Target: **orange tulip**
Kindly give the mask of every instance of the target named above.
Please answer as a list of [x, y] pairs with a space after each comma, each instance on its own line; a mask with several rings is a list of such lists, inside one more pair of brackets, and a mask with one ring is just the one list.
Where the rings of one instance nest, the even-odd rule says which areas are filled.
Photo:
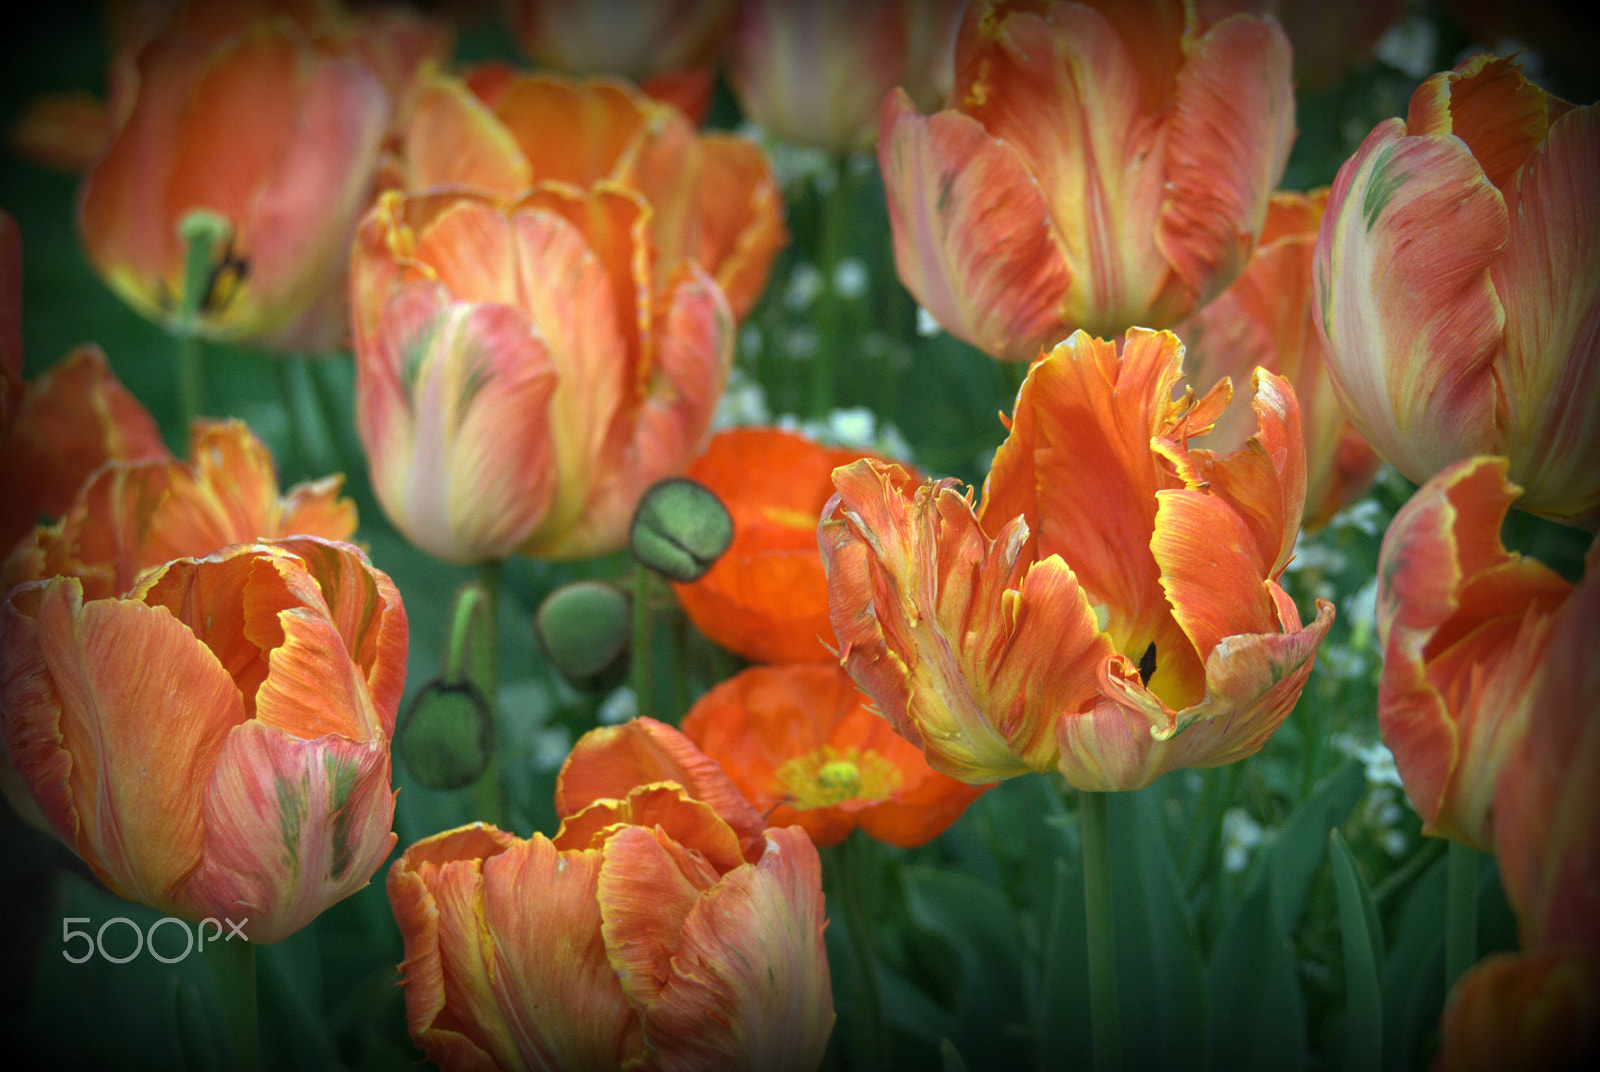
[[836, 645], [828, 616], [827, 585], [816, 543], [816, 521], [832, 492], [831, 471], [864, 456], [861, 450], [824, 447], [798, 434], [773, 428], [740, 428], [718, 432], [684, 474], [713, 490], [734, 518], [734, 540], [712, 568], [695, 583], [673, 585], [680, 602], [698, 629], [713, 641], [753, 662], [831, 662]]
[[987, 787], [969, 785], [932, 769], [920, 750], [901, 737], [868, 707], [849, 675], [837, 666], [789, 664], [769, 667], [751, 667], [714, 687], [694, 704], [682, 722], [683, 733], [726, 771], [741, 793], [776, 826], [800, 825], [819, 848], [840, 843], [857, 827], [878, 840], [905, 848], [922, 845], [944, 832]]
[[616, 74], [638, 83], [646, 94], [678, 105], [696, 124], [702, 121], [710, 107], [716, 72], [735, 11], [735, 0], [613, 0], [576, 4], [566, 0], [509, 0], [503, 5], [514, 41], [536, 64], [576, 74]]
[[729, 81], [744, 113], [772, 136], [839, 155], [870, 147], [877, 136], [880, 100], [898, 83], [919, 108], [937, 108], [953, 82], [952, 51], [963, 0], [749, 0], [740, 4], [732, 41]]
[[820, 1063], [834, 1017], [825, 948], [820, 860], [802, 830], [767, 829], [719, 769], [670, 726], [642, 720], [593, 732], [580, 740], [563, 769], [556, 798], [563, 825], [555, 838], [520, 839], [479, 823], [427, 838], [407, 850], [390, 871], [387, 892], [405, 941], [404, 982], [410, 1035], [441, 1068], [555, 1069], [602, 1068], [814, 1069]]
[[299, 537], [230, 548], [202, 559], [177, 559], [149, 573], [124, 597], [86, 601], [78, 578], [59, 577], [18, 586], [0, 612], [0, 716], [10, 760], [52, 828], [113, 892], [183, 919], [226, 918], [239, 922], [251, 942], [279, 941], [367, 882], [393, 846], [389, 741], [404, 683], [407, 636], [405, 613], [393, 583], [350, 544]]
[[1440, 1047], [1431, 1072], [1581, 1072], [1595, 1067], [1600, 1051], [1600, 953], [1583, 947], [1554, 945], [1523, 953], [1498, 953], [1484, 958], [1453, 985], [1440, 1024]]
[[350, 242], [360, 215], [372, 195], [381, 145], [390, 124], [399, 90], [426, 56], [443, 52], [443, 37], [396, 13], [348, 21], [334, 5], [322, 5], [314, 14], [267, 2], [253, 8], [217, 1], [186, 4], [171, 27], [115, 61], [109, 107], [113, 130], [107, 148], [87, 174], [80, 192], [79, 225], [90, 263], [120, 297], [143, 315], [171, 329], [180, 328], [185, 295], [185, 247], [178, 224], [196, 209], [214, 213], [227, 223], [228, 237], [216, 250], [194, 330], [212, 338], [247, 342], [274, 350], [328, 351], [342, 344], [349, 326], [344, 284]]
[[1377, 632], [1384, 654], [1378, 713], [1382, 738], [1393, 754], [1408, 797], [1424, 821], [1424, 831], [1492, 851], [1495, 830], [1491, 808], [1501, 766], [1524, 735], [1535, 688], [1551, 641], [1555, 614], [1571, 593], [1572, 585], [1538, 562], [1506, 551], [1499, 541], [1501, 523], [1520, 490], [1506, 480], [1508, 462], [1495, 458], [1472, 458], [1448, 467], [1422, 487], [1395, 516], [1384, 538], [1378, 563]]
[[[1255, 366], [1266, 368], [1290, 380], [1300, 406], [1307, 464], [1307, 481], [1304, 525], [1319, 526], [1365, 493], [1382, 462], [1353, 426], [1333, 393], [1323, 344], [1312, 315], [1312, 254], [1329, 191], [1323, 188], [1304, 194], [1283, 191], [1273, 195], [1260, 239], [1243, 274], [1221, 295], [1172, 330], [1186, 343], [1185, 370], [1188, 381], [1201, 392], [1226, 375], [1240, 391]], [[1250, 432], [1247, 410], [1236, 405], [1216, 424], [1210, 441], [1214, 450], [1227, 450], [1243, 444]]]
[[1334, 612], [1324, 601], [1308, 628], [1277, 581], [1291, 555], [1302, 507], [1304, 466], [1298, 407], [1287, 381], [1261, 370], [1255, 377], [1257, 431], [1243, 448], [1224, 456], [1193, 446], [1229, 403], [1228, 387], [1220, 384], [1203, 398], [1171, 397], [1181, 374], [1182, 347], [1173, 334], [1133, 329], [1120, 347], [1079, 332], [1031, 367], [978, 508], [947, 479], [916, 486], [901, 469], [865, 459], [835, 472], [836, 494], [818, 530], [842, 663], [901, 734], [924, 748], [933, 767], [972, 783], [1056, 768], [1075, 787], [1100, 791], [1139, 788], [1169, 769], [1225, 764], [1256, 752], [1294, 706]]
[[234, 544], [293, 535], [307, 535], [342, 541], [352, 538], [357, 524], [355, 504], [338, 494], [343, 478], [337, 475], [298, 485], [281, 497], [271, 454], [242, 422], [195, 422], [188, 459], [112, 460], [99, 468], [79, 490], [75, 501], [58, 522], [37, 528], [32, 538], [21, 541], [0, 571], [0, 586], [69, 574], [83, 581], [83, 599], [94, 600], [125, 593], [143, 571], [178, 558], [204, 556]]
[[1334, 386], [1351, 419], [1381, 456], [1418, 484], [1466, 456], [1500, 454], [1510, 459], [1510, 479], [1525, 490], [1520, 508], [1593, 530], [1600, 518], [1600, 362], [1595, 325], [1600, 308], [1600, 110], [1554, 100], [1524, 77], [1514, 61], [1479, 55], [1425, 81], [1412, 96], [1408, 117], [1381, 122], [1340, 170], [1332, 190], [1315, 253], [1315, 315], [1325, 336]]
[[116, 379], [99, 347], [85, 344], [29, 385], [12, 415], [11, 427], [0, 441], [0, 554], [9, 553], [42, 517], [58, 517], [68, 511], [82, 483], [101, 464], [112, 459], [135, 461], [168, 457], [155, 421], [141, 403]]
[[1600, 543], [1590, 547], [1584, 577], [1553, 618], [1541, 668], [1528, 706], [1525, 736], [1509, 752], [1500, 770], [1493, 798], [1495, 850], [1504, 889], [1520, 921], [1520, 943], [1527, 949], [1550, 943], [1581, 944], [1600, 956], [1600, 717], [1600, 660], [1596, 659], [1596, 641], [1600, 636]]
[[884, 98], [878, 146], [901, 280], [944, 328], [998, 359], [1029, 360], [1076, 329], [1110, 337], [1135, 324], [1164, 328], [1195, 312], [1241, 273], [1265, 218], [1268, 199], [1284, 168], [1294, 131], [1289, 44], [1275, 21], [1241, 14], [1204, 27], [1189, 2], [1028, 3], [976, 0], [967, 7], [956, 44], [954, 88], [947, 108], [924, 118], [900, 89]]
[[[440, 78], [422, 95], [407, 133], [402, 173], [420, 192], [384, 194], [362, 223], [353, 258], [358, 417], [379, 501], [399, 529], [430, 555], [463, 563], [519, 553], [556, 558], [584, 557], [618, 549], [642, 490], [683, 468], [702, 447], [732, 359], [734, 317], [755, 298], [781, 231], [770, 172], [749, 143], [698, 138], [679, 113], [614, 84], [490, 74], [479, 97], [460, 82]], [[727, 194], [711, 206], [705, 190]]]

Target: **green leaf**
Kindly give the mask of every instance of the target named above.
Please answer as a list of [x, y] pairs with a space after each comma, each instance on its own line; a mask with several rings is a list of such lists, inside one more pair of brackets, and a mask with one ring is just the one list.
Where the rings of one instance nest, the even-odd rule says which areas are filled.
[[1343, 949], [1347, 999], [1346, 1004], [1344, 1066], [1350, 1072], [1365, 1072], [1380, 1066], [1383, 1044], [1383, 1002], [1378, 973], [1383, 951], [1382, 930], [1368, 888], [1347, 845], [1337, 829], [1331, 829], [1328, 836], [1329, 852], [1335, 883]]

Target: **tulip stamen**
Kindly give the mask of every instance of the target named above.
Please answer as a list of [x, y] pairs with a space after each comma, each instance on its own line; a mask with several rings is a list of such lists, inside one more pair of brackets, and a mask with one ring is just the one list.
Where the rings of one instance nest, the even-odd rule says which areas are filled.
[[1145, 650], [1139, 661], [1138, 668], [1142, 685], [1148, 687], [1150, 681], [1156, 670], [1157, 664], [1157, 646], [1153, 640]]
[[232, 302], [248, 279], [250, 268], [248, 259], [236, 252], [230, 242], [219, 261], [210, 269], [198, 308], [204, 313], [215, 313], [224, 309]]

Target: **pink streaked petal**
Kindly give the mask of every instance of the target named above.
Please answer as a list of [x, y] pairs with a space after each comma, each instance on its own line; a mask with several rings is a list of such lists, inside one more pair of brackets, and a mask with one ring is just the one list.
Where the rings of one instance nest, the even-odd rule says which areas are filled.
[[976, 120], [949, 111], [922, 118], [901, 89], [896, 88], [884, 100], [878, 154], [886, 188], [898, 274], [908, 289], [943, 327], [994, 357], [1015, 361], [1029, 360], [1069, 331], [1061, 305], [1074, 279], [1047, 221], [1049, 208], [1037, 183], [1013, 148], [991, 137]]
[[233, 730], [219, 756], [204, 797], [206, 843], [202, 866], [185, 882], [183, 894], [193, 914], [250, 918], [244, 929], [252, 942], [276, 942], [295, 932], [336, 902], [364, 887], [394, 846], [397, 837], [391, 830], [394, 804], [386, 740], [357, 741], [335, 736], [304, 740], [255, 720]]
[[1488, 269], [1508, 241], [1509, 225], [1504, 202], [1460, 140], [1447, 135], [1404, 138], [1399, 119], [1380, 124], [1339, 172], [1319, 234], [1315, 262], [1315, 312], [1327, 341], [1330, 373], [1348, 414], [1377, 452], [1418, 483], [1458, 458], [1490, 450], [1495, 440], [1496, 387], [1492, 364], [1498, 352], [1505, 317]]
[[835, 1018], [823, 931], [826, 924], [818, 854], [803, 831], [794, 827], [769, 831], [761, 861], [728, 874], [719, 886], [700, 897], [672, 938], [675, 953], [664, 982], [642, 1006], [645, 1033], [663, 1070], [689, 1070], [714, 1067], [806, 1072], [819, 1066]]
[[387, 306], [375, 353], [363, 354], [362, 368], [374, 370], [361, 391], [362, 434], [372, 463], [375, 491], [389, 516], [419, 548], [448, 561], [471, 562], [510, 554], [544, 518], [557, 491], [551, 430], [544, 420], [558, 375], [544, 342], [532, 332], [524, 312], [510, 306], [451, 302], [435, 285], [420, 283], [405, 287]]
[[[1037, 180], [1047, 208], [1048, 228], [1031, 218], [1026, 226], [1059, 242], [1071, 291], [1055, 299], [1066, 327], [1109, 337], [1136, 323], [1166, 326], [1188, 311], [1193, 298], [1171, 293], [1171, 270], [1155, 240], [1168, 178], [1163, 164], [1168, 133], [1161, 116], [1170, 103], [1165, 95], [1153, 100], [1135, 53], [1148, 45], [1124, 38], [1109, 18], [1088, 5], [1060, 3], [1043, 14], [1015, 9], [1001, 14], [985, 37], [979, 79], [955, 103], [1020, 158], [1026, 171]], [[1156, 49], [1170, 50], [1176, 42], [1170, 38], [1153, 43]], [[1143, 18], [1158, 19], [1158, 12], [1146, 11]]]
[[1574, 108], [1551, 125], [1549, 138], [1531, 154], [1507, 200], [1513, 224], [1504, 254], [1491, 266], [1491, 275], [1506, 309], [1505, 348], [1496, 368], [1503, 398], [1501, 450], [1513, 460], [1512, 479], [1525, 488], [1524, 509], [1591, 529], [1600, 526], [1600, 483], [1593, 460], [1600, 455], [1600, 254], [1600, 200], [1593, 195], [1600, 186], [1600, 107]]
[[[1266, 216], [1269, 198], [1283, 173], [1294, 136], [1294, 96], [1290, 77], [1292, 49], [1277, 21], [1239, 16], [1223, 20], [1201, 37], [1178, 71], [1170, 130], [1166, 142], [1168, 183], [1156, 240], [1197, 308], [1218, 293], [1242, 272]], [[1160, 326], [1154, 319], [1140, 322]]]

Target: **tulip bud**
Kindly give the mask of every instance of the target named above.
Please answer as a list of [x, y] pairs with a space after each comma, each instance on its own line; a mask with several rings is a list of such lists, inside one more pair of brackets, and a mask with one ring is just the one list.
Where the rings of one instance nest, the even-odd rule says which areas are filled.
[[451, 682], [436, 679], [417, 695], [398, 731], [395, 746], [406, 766], [422, 785], [431, 789], [448, 790], [459, 789], [475, 783], [484, 774], [493, 746], [493, 722], [488, 704], [480, 690], [468, 680]]
[[631, 610], [629, 597], [610, 585], [595, 581], [581, 581], [557, 589], [543, 600], [534, 617], [535, 633], [547, 659], [566, 681], [581, 689], [606, 692], [620, 684], [626, 672], [631, 635]]
[[630, 546], [635, 558], [642, 564], [676, 581], [688, 583], [705, 574], [732, 542], [733, 519], [718, 497], [703, 485], [685, 478], [668, 478], [653, 485], [641, 499], [630, 526]]

